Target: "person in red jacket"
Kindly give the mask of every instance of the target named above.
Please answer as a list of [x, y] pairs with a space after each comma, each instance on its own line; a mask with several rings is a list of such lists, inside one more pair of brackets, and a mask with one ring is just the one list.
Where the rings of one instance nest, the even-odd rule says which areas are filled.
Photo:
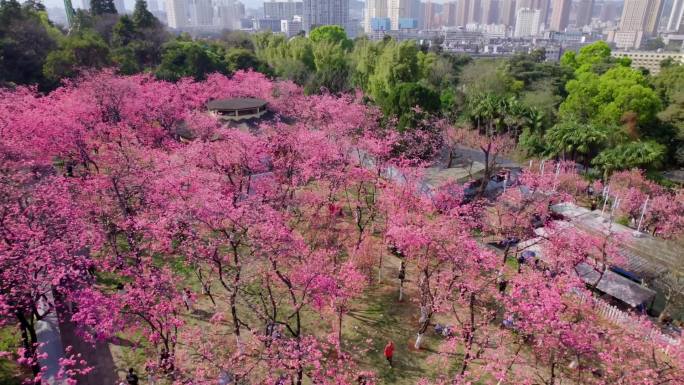
[[390, 367], [393, 367], [393, 363], [394, 345], [392, 341], [389, 341], [385, 347], [384, 350], [384, 354], [388, 362]]

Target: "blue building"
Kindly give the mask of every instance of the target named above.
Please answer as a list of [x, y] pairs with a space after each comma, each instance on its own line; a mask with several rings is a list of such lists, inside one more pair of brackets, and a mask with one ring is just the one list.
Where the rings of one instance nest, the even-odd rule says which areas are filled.
[[389, 31], [391, 28], [391, 20], [388, 18], [372, 18], [371, 21], [371, 30], [374, 31]]
[[418, 25], [418, 21], [417, 19], [409, 18], [400, 18], [398, 22], [398, 25], [399, 29], [417, 29]]

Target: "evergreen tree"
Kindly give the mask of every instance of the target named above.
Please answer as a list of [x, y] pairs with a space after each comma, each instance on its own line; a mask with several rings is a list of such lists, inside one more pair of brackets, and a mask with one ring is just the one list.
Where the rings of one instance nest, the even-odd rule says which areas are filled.
[[117, 14], [117, 11], [115, 6], [113, 0], [91, 0], [90, 5], [91, 13], [94, 15]]
[[60, 33], [49, 21], [42, 4], [31, 1], [21, 4], [14, 0], [7, 1], [3, 0], [0, 3], [0, 86], [8, 84], [34, 84], [45, 85], [45, 80], [42, 74], [42, 68], [49, 53], [57, 47], [56, 39]]
[[112, 36], [112, 44], [115, 46], [125, 46], [137, 38], [136, 24], [134, 22], [128, 15], [123, 15], [125, 16], [120, 17], [113, 29]]
[[135, 6], [132, 18], [134, 23], [137, 28], [152, 28], [160, 24], [153, 14], [148, 10], [146, 0], [136, 0]]

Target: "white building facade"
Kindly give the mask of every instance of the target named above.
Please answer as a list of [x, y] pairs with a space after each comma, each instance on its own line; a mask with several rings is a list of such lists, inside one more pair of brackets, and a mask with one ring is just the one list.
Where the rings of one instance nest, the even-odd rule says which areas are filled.
[[520, 37], [537, 36], [539, 33], [540, 22], [541, 12], [539, 9], [521, 8], [517, 10], [516, 18], [516, 22], [514, 34], [515, 37]]

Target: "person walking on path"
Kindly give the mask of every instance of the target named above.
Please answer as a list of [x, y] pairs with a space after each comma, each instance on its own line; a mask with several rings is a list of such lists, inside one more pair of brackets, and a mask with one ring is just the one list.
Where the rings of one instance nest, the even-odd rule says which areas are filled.
[[127, 380], [128, 385], [139, 385], [139, 378], [134, 369], [133, 368], [129, 368], [128, 373], [126, 377], [126, 382]]
[[182, 295], [182, 299], [188, 311], [192, 312], [193, 310], [193, 298], [192, 293], [189, 288], [187, 288], [187, 287], [183, 289]]
[[390, 367], [393, 367], [393, 365], [394, 343], [392, 341], [388, 341], [388, 342], [384, 349], [384, 354], [388, 362]]

